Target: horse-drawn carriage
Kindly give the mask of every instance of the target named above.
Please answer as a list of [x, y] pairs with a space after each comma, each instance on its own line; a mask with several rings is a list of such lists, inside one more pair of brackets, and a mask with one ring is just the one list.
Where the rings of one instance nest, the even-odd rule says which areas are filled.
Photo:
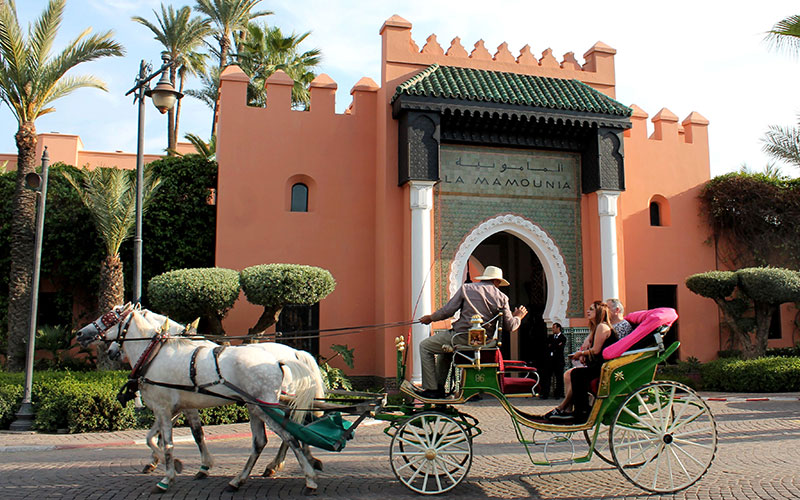
[[[169, 383], [153, 384], [152, 367], [142, 389], [147, 404], [157, 404], [160, 396], [146, 393], [169, 393], [170, 401], [163, 409], [153, 408], [158, 421], [151, 433], [160, 432], [170, 446], [163, 448], [169, 476], [159, 483], [164, 490], [174, 477], [171, 453], [171, 417], [192, 403], [197, 408], [242, 401], [249, 405], [254, 448], [243, 472], [229, 483], [235, 489], [247, 478], [265, 443], [264, 423], [278, 435], [295, 453], [304, 471], [308, 490], [316, 489], [316, 460], [311, 456], [308, 445], [340, 452], [361, 422], [370, 417], [389, 423], [384, 432], [391, 437], [389, 452], [390, 466], [401, 484], [420, 494], [437, 494], [451, 490], [467, 477], [473, 458], [473, 440], [481, 434], [480, 423], [460, 406], [480, 394], [495, 397], [510, 417], [518, 439], [535, 465], [588, 462], [594, 455], [617, 468], [626, 479], [644, 490], [660, 493], [676, 492], [693, 484], [705, 474], [713, 460], [717, 445], [716, 423], [707, 405], [692, 388], [670, 381], [654, 381], [656, 367], [679, 348], [678, 341], [665, 348], [662, 339], [669, 326], [662, 326], [653, 333], [657, 346], [624, 353], [603, 365], [589, 417], [584, 423], [555, 424], [514, 406], [500, 389], [497, 363], [483, 361], [496, 347], [486, 343], [455, 347], [453, 357], [454, 391], [450, 399], [422, 400], [406, 380], [399, 389], [409, 397], [401, 405], [387, 406], [384, 394], [351, 393], [349, 403], [337, 404], [326, 401], [310, 402], [314, 395], [319, 401], [319, 384], [308, 383], [309, 371], [282, 354], [269, 354], [267, 347], [258, 348], [259, 361], [247, 347], [233, 347], [226, 351], [184, 346], [181, 367], [174, 355], [163, 375], [174, 377]], [[99, 338], [121, 342], [131, 362], [142, 361], [145, 349], [136, 339], [169, 345], [184, 341], [164, 342], [166, 328], [159, 329], [159, 320], [146, 323], [134, 318], [135, 328], [120, 307], [82, 330], [79, 339], [85, 342]], [[587, 443], [588, 453], [550, 459], [547, 448], [555, 443], [571, 443], [576, 438]], [[292, 378], [293, 390], [297, 396], [293, 406], [283, 404], [279, 391], [287, 386], [286, 377]], [[176, 404], [175, 390], [188, 393], [185, 404]], [[269, 370], [253, 371], [255, 363], [268, 359]], [[296, 418], [304, 410], [314, 411], [314, 417]], [[130, 316], [147, 316], [136, 309], [130, 309]], [[537, 433], [547, 433], [553, 437], [536, 440]], [[398, 362], [398, 375], [401, 379], [405, 364]], [[342, 418], [342, 414], [356, 417], [354, 422]], [[158, 365], [158, 357], [143, 362]], [[204, 448], [198, 440], [208, 471]], [[190, 377], [190, 383], [177, 382]], [[246, 380], [256, 376], [255, 384]]]

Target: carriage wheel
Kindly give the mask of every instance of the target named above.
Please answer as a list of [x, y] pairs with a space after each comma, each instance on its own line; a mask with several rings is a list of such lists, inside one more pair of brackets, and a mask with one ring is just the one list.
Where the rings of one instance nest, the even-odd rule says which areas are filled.
[[[603, 461], [611, 465], [615, 465], [609, 449], [609, 427], [599, 422], [600, 429], [594, 446], [593, 453], [595, 455]], [[584, 437], [588, 445], [591, 447], [595, 427], [583, 431]]]
[[471, 439], [460, 424], [447, 415], [435, 412], [424, 412], [411, 417], [399, 427], [392, 440], [390, 448], [390, 460], [393, 472], [400, 481], [411, 490], [423, 494], [439, 494], [450, 490], [462, 481], [469, 471], [472, 460], [472, 446]]
[[714, 458], [717, 445], [717, 434], [715, 421], [707, 405], [690, 387], [674, 382], [660, 381], [644, 385], [629, 395], [618, 410], [610, 428], [610, 450], [616, 466], [627, 479], [644, 490], [661, 493], [672, 493], [683, 489], [693, 484], [705, 474]]

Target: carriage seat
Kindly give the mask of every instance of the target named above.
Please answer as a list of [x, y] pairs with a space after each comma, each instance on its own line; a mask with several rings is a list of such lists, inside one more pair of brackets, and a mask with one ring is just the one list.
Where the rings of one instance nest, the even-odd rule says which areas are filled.
[[[659, 351], [664, 349], [663, 337], [673, 323], [677, 320], [678, 316], [675, 310], [671, 308], [656, 308], [654, 309], [634, 312], [624, 316], [630, 323], [638, 325], [632, 332], [603, 350], [603, 359], [610, 360], [623, 356], [651, 351]], [[590, 392], [596, 396], [601, 378], [611, 371], [606, 368], [607, 362], [601, 371], [600, 377], [594, 379], [589, 383]], [[648, 336], [652, 332], [652, 341], [648, 341]], [[643, 347], [641, 348], [630, 350], [632, 348]]]
[[[495, 361], [498, 365], [498, 378], [500, 390], [504, 394], [526, 394], [535, 395], [535, 390], [539, 383], [539, 376], [536, 368], [527, 366], [524, 361], [512, 360], [504, 360], [501, 353], [500, 349], [495, 349]], [[521, 373], [525, 376], [513, 376], [509, 374], [515, 372]]]

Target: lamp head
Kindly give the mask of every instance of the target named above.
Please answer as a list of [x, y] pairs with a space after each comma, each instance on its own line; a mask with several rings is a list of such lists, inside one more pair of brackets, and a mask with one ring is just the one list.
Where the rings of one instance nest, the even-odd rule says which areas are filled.
[[177, 91], [168, 79], [167, 72], [165, 71], [154, 88], [146, 91], [145, 93], [152, 98], [154, 104], [161, 114], [163, 114], [173, 108], [178, 99], [183, 98], [183, 94]]

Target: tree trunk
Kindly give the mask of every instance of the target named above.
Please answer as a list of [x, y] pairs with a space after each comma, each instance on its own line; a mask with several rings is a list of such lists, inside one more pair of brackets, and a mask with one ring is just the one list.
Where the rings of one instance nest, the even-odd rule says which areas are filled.
[[15, 137], [18, 151], [17, 170], [14, 198], [12, 207], [9, 290], [7, 368], [11, 371], [21, 371], [25, 365], [31, 301], [31, 285], [33, 266], [36, 200], [35, 193], [25, 187], [25, 175], [35, 171], [35, 152], [37, 140], [34, 122], [21, 124]]
[[[227, 36], [220, 37], [220, 62], [219, 66], [220, 70], [220, 74], [225, 67], [229, 48], [229, 41]], [[222, 83], [218, 81], [217, 96], [215, 101], [212, 119], [211, 137], [214, 137], [216, 132], [216, 124], [219, 100], [219, 87]]]
[[[124, 289], [123, 266], [118, 254], [112, 256], [108, 256], [101, 262], [100, 277], [100, 285], [98, 297], [98, 315], [104, 314], [116, 306], [124, 304]], [[108, 370], [116, 370], [123, 369], [123, 364], [118, 361], [114, 361], [109, 358], [107, 354], [107, 345], [103, 343], [98, 346], [97, 353], [97, 364], [99, 369]]]
[[755, 302], [755, 311], [756, 327], [755, 340], [753, 347], [752, 358], [763, 356], [766, 354], [770, 326], [772, 318], [773, 308], [772, 304]]
[[747, 359], [751, 359], [755, 357], [755, 348], [751, 339], [750, 333], [741, 329], [736, 321], [737, 317], [733, 310], [733, 307], [729, 304], [727, 300], [723, 299], [714, 299], [722, 311], [724, 319], [730, 331], [734, 346], [738, 343], [741, 349], [743, 356]]
[[[175, 145], [172, 149], [177, 149], [177, 140], [179, 136], [179, 125], [182, 99], [178, 99], [175, 108], [175, 116], [174, 125], [172, 131], [173, 136]], [[178, 90], [181, 94], [183, 92], [184, 84], [184, 77], [180, 75], [179, 80], [180, 81]]]
[[[174, 107], [168, 110], [167, 131], [168, 136], [167, 153], [171, 156], [173, 155], [172, 151], [176, 149], [177, 138], [175, 125], [176, 121], [176, 111]], [[175, 82], [176, 78], [174, 66], [171, 66], [169, 70], [170, 82], [175, 89]]]
[[280, 307], [264, 308], [264, 310], [255, 326], [249, 329], [248, 334], [253, 335], [263, 333], [266, 329], [275, 324], [278, 320], [283, 307], [281, 305]]

